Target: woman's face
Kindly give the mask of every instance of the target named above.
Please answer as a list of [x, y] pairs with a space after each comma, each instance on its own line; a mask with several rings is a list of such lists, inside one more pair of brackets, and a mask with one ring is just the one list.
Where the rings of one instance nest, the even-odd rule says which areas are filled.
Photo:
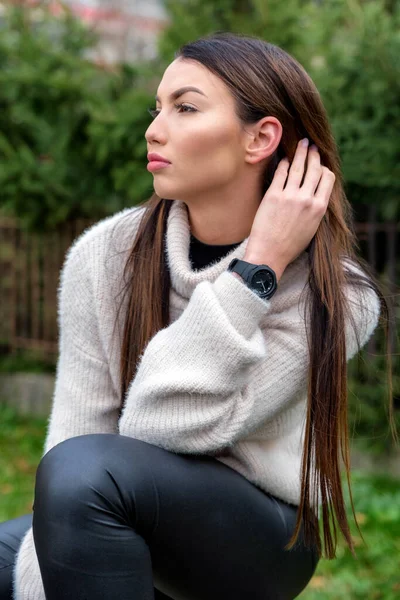
[[[167, 166], [153, 171], [150, 163], [148, 168], [154, 174], [154, 189], [158, 196], [167, 199], [179, 199], [184, 201], [205, 194], [209, 190], [225, 190], [233, 186], [245, 166], [245, 148], [244, 141], [246, 134], [236, 114], [234, 99], [226, 85], [216, 76], [201, 64], [194, 61], [178, 58], [168, 66], [159, 85], [156, 102], [157, 115], [145, 133], [148, 153], [157, 153], [170, 162]], [[196, 90], [183, 90], [190, 86]]]

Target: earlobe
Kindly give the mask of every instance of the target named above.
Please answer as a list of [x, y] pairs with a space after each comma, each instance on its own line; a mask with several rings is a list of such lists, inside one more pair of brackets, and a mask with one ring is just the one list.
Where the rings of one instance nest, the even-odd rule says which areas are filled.
[[248, 131], [248, 135], [246, 141], [246, 150], [245, 159], [247, 163], [254, 164], [260, 162], [274, 153], [280, 143], [282, 135], [282, 126], [279, 120], [274, 117], [266, 117], [255, 123], [254, 123]]

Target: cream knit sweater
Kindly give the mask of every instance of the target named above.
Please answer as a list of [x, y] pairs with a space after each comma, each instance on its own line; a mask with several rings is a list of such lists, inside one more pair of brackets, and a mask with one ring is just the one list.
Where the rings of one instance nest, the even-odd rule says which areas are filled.
[[[300, 469], [305, 418], [308, 357], [302, 293], [307, 277], [305, 253], [288, 266], [272, 299], [267, 301], [260, 298], [226, 269], [232, 259], [244, 257], [247, 239], [219, 261], [199, 271], [192, 271], [189, 259], [190, 231], [186, 204], [174, 200], [169, 216], [166, 239], [167, 254], [171, 275], [170, 324], [151, 339], [141, 358], [138, 370], [127, 391], [124, 411], [119, 420], [119, 348], [124, 312], [122, 307], [113, 341], [113, 326], [120, 297], [122, 271], [144, 209], [140, 207], [126, 209], [97, 223], [82, 233], [69, 248], [60, 277], [58, 306], [59, 353], [53, 402], [43, 454], [65, 439], [80, 435], [99, 432], [118, 433], [145, 441], [177, 453], [202, 453], [212, 455], [263, 489], [290, 503], [298, 504], [300, 492]], [[46, 600], [30, 528], [21, 542], [14, 571], [14, 600]], [[367, 341], [377, 324], [379, 314], [378, 301], [373, 292], [363, 292], [360, 297], [348, 288], [348, 294], [362, 345]], [[346, 330], [348, 359], [357, 352], [356, 336], [349, 325]]]

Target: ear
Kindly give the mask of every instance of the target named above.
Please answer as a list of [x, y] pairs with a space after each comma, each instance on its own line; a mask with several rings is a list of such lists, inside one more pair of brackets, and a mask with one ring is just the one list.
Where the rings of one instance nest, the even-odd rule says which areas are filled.
[[245, 146], [245, 161], [250, 164], [255, 164], [272, 155], [280, 143], [282, 135], [282, 126], [280, 122], [276, 117], [268, 116], [263, 118], [255, 123], [250, 125], [246, 125], [245, 131], [246, 135], [244, 140]]

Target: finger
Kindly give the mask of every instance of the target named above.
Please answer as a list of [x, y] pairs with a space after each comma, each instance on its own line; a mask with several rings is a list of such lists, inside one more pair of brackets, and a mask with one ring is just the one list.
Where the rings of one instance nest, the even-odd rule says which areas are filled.
[[288, 176], [288, 180], [286, 185], [286, 189], [298, 189], [302, 181], [305, 169], [305, 164], [307, 156], [308, 150], [308, 144], [309, 142], [307, 138], [303, 138], [305, 139], [299, 141], [289, 172]]
[[275, 171], [273, 179], [269, 187], [269, 192], [273, 191], [280, 192], [283, 190], [286, 182], [289, 168], [289, 161], [286, 157], [280, 161]]
[[322, 167], [322, 175], [316, 192], [314, 197], [316, 201], [324, 202], [327, 207], [329, 201], [334, 185], [336, 178], [333, 172], [326, 167]]
[[320, 155], [316, 146], [312, 145], [309, 149], [308, 153], [307, 162], [306, 172], [303, 183], [300, 188], [307, 194], [311, 196], [314, 196], [316, 190], [322, 175], [322, 168], [320, 159]]

